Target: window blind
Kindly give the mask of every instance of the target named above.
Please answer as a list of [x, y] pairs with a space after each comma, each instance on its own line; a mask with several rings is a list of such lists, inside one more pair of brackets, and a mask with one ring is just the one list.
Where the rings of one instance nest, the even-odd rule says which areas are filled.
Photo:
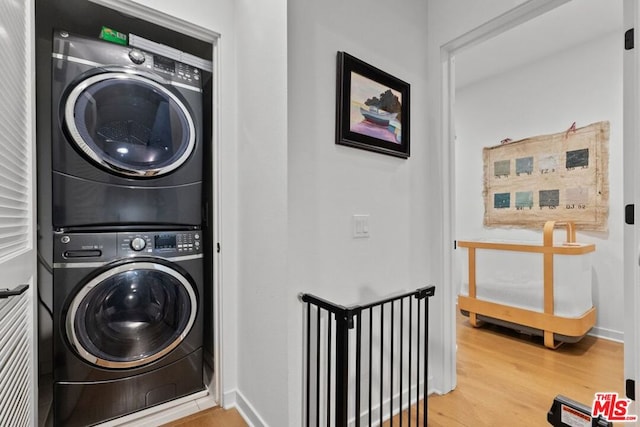
[[26, 293], [22, 295], [5, 299], [0, 299], [0, 356], [0, 425], [5, 426], [28, 427], [31, 423], [31, 414], [33, 410], [30, 399], [31, 389], [31, 378], [30, 369], [31, 357], [29, 319], [28, 320], [29, 304]]
[[31, 98], [32, 94], [30, 83], [31, 74], [30, 43], [31, 37], [28, 31], [30, 24], [28, 13], [29, 9], [27, 1], [1, 1], [0, 6], [0, 70], [0, 145], [0, 260], [5, 260], [30, 247], [31, 223], [32, 177], [32, 124]]

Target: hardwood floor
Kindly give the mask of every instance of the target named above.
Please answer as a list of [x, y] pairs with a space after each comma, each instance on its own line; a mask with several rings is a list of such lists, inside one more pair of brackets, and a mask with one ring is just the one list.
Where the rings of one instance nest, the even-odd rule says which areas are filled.
[[203, 411], [165, 425], [162, 427], [246, 427], [247, 424], [240, 415], [237, 410], [233, 409], [229, 410], [225, 410], [221, 408], [215, 408]]
[[574, 344], [565, 344], [556, 350], [550, 350], [544, 347], [542, 338], [532, 337], [504, 328], [488, 325], [477, 329], [470, 326], [466, 318], [458, 314], [457, 388], [451, 393], [441, 396], [432, 396], [428, 399], [429, 425], [434, 427], [445, 426], [537, 426], [548, 425], [546, 417], [555, 396], [560, 394], [591, 407], [595, 392], [609, 391], [624, 394], [623, 361], [623, 344], [588, 336]]
[[[556, 350], [545, 349], [541, 338], [518, 333], [509, 329], [488, 325], [478, 329], [471, 327], [465, 317], [458, 315], [457, 389], [443, 396], [433, 395], [428, 398], [429, 427], [538, 426], [549, 425], [545, 419], [555, 396], [561, 394], [591, 407], [595, 392], [609, 391], [624, 394], [623, 363], [623, 344], [587, 336], [577, 344], [565, 344]], [[236, 411], [227, 411], [217, 408], [194, 415], [167, 425], [173, 427], [234, 427], [247, 426]], [[393, 421], [386, 422], [384, 426], [400, 426], [397, 416]], [[405, 412], [403, 426], [408, 426]], [[411, 415], [415, 421], [415, 412]]]

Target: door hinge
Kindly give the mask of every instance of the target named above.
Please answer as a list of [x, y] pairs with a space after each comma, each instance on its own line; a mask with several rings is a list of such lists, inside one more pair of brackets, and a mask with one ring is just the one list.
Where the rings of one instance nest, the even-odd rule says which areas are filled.
[[454, 240], [454, 250], [457, 249], [457, 240]]
[[625, 383], [626, 387], [626, 390], [625, 390], [627, 398], [628, 398], [635, 401], [635, 380], [631, 379], [626, 379]]
[[629, 225], [634, 225], [634, 204], [629, 204], [625, 206], [625, 223]]
[[632, 50], [634, 47], [634, 28], [631, 28], [625, 32], [624, 40], [625, 46], [625, 50]]

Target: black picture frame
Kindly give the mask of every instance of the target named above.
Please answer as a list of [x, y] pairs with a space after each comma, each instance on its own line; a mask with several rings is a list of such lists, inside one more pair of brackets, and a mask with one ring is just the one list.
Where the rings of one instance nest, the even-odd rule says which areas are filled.
[[410, 84], [395, 77], [344, 52], [337, 52], [336, 140], [336, 144], [349, 146], [407, 159], [410, 155]]

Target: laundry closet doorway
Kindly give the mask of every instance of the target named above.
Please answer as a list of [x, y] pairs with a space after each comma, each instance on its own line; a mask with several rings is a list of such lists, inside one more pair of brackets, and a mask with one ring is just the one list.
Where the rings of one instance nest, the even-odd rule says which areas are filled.
[[[534, 229], [485, 227], [484, 222], [483, 147], [497, 146], [502, 142], [567, 131], [575, 123], [578, 128], [600, 121], [610, 122], [609, 181], [610, 185], [609, 212], [606, 232], [578, 231], [578, 239], [596, 245], [593, 264], [592, 300], [598, 311], [598, 318], [592, 334], [619, 341], [623, 340], [624, 321], [623, 306], [624, 300], [623, 277], [622, 170], [622, 5], [600, 0], [552, 1], [529, 1], [443, 46], [443, 140], [448, 141], [445, 152], [448, 162], [449, 216], [451, 222], [445, 232], [451, 234], [451, 240], [499, 239], [542, 243], [541, 229]], [[456, 297], [462, 282], [462, 267], [467, 255], [465, 248], [451, 251], [449, 277], [452, 284], [449, 307], [456, 312]], [[451, 315], [451, 335], [455, 337], [455, 315]], [[620, 388], [620, 384], [612, 382], [611, 387]], [[510, 265], [503, 267], [507, 273]], [[452, 384], [456, 382], [453, 371]]]

